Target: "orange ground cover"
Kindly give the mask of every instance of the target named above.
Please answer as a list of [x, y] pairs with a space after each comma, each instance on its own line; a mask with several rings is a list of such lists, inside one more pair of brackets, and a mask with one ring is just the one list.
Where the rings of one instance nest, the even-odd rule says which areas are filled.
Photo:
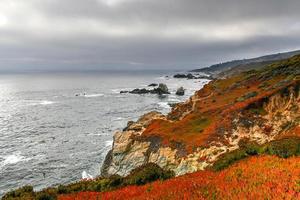
[[123, 188], [119, 190], [104, 193], [86, 192], [70, 195], [60, 196], [58, 200], [116, 200], [120, 199], [124, 200], [161, 199], [179, 200], [186, 199], [223, 199], [227, 200], [254, 199], [300, 199], [300, 157], [285, 159], [269, 156], [257, 156], [241, 161], [230, 167], [220, 172], [204, 171], [186, 175], [172, 179], [163, 182], [159, 181], [143, 186], [132, 186]]
[[[204, 146], [206, 145], [209, 139], [215, 137], [216, 129], [219, 127], [230, 129], [231, 123], [236, 111], [239, 111], [247, 107], [248, 105], [274, 93], [279, 89], [273, 89], [265, 90], [259, 87], [263, 82], [256, 80], [255, 76], [252, 80], [245, 79], [244, 75], [240, 75], [238, 76], [223, 80], [219, 80], [213, 81], [195, 94], [195, 99], [199, 99], [194, 106], [187, 106], [186, 104], [182, 104], [182, 109], [177, 110], [183, 113], [184, 107], [194, 107], [193, 111], [180, 120], [170, 121], [159, 119], [153, 121], [142, 134], [143, 137], [156, 136], [160, 137], [165, 145], [169, 145], [172, 141], [184, 144], [188, 152], [192, 152], [195, 147]], [[257, 96], [245, 100], [237, 103], [237, 99], [250, 92], [257, 92]], [[265, 82], [272, 85], [275, 79], [278, 83], [283, 77], [277, 77], [271, 80]], [[169, 115], [178, 115], [175, 111]], [[239, 86], [235, 85], [237, 81], [239, 81]]]

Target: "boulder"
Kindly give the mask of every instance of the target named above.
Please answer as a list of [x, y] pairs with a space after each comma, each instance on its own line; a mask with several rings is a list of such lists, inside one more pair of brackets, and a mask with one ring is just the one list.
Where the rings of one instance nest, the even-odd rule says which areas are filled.
[[185, 89], [182, 87], [181, 87], [177, 89], [176, 94], [176, 95], [181, 96], [183, 96], [185, 93]]
[[161, 95], [162, 94], [170, 94], [168, 88], [166, 84], [160, 83], [158, 87], [158, 88], [155, 89], [157, 93], [157, 94]]
[[190, 73], [188, 75], [187, 73], [187, 78], [190, 79], [196, 79], [198, 77], [196, 77]]
[[129, 93], [134, 94], [146, 94], [150, 93], [150, 90], [148, 90], [144, 88], [142, 89], [135, 89], [129, 92]]

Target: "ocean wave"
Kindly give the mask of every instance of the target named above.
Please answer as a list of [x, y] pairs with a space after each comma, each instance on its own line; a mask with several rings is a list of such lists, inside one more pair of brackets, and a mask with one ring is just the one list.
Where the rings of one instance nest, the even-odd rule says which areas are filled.
[[174, 102], [181, 102], [181, 101], [178, 97], [172, 96], [171, 95], [168, 99], [169, 101], [173, 103]]
[[169, 103], [167, 102], [158, 102], [160, 103], [156, 103], [162, 108], [164, 108], [169, 109], [170, 107]]
[[23, 156], [19, 153], [14, 154], [5, 156], [2, 157], [3, 161], [0, 164], [0, 168], [5, 167], [3, 166], [15, 164], [21, 162], [25, 162], [31, 160], [30, 158], [27, 158]]
[[105, 147], [108, 147], [112, 146], [113, 142], [113, 140], [107, 140], [109, 141], [105, 141]]
[[110, 90], [113, 92], [111, 93], [118, 94], [122, 91], [130, 91], [134, 89], [135, 88], [120, 88], [118, 89], [114, 89]]
[[98, 93], [99, 94], [95, 93], [97, 94], [88, 94], [84, 95], [84, 97], [89, 98], [97, 97], [101, 97], [105, 95], [104, 94]]
[[113, 121], [122, 121], [126, 119], [122, 117], [118, 117], [112, 120]]
[[52, 101], [48, 101], [46, 100], [44, 101], [39, 102], [40, 105], [50, 105], [56, 103]]
[[82, 179], [88, 180], [93, 179], [93, 176], [89, 174], [85, 171], [83, 171], [82, 174]]
[[55, 103], [57, 102], [46, 100], [26, 100], [22, 103], [24, 103], [24, 105], [30, 106], [45, 105], [50, 105]]

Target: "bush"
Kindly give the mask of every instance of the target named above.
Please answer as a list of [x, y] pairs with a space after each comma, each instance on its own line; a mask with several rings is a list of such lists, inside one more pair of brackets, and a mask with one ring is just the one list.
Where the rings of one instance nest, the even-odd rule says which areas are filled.
[[174, 176], [174, 172], [170, 171], [166, 171], [161, 168], [157, 165], [153, 163], [149, 163], [149, 164], [144, 165], [132, 171], [129, 176], [127, 176], [125, 180], [125, 184], [130, 185], [141, 185], [158, 180], [163, 180], [168, 179]]
[[57, 193], [59, 194], [63, 194], [67, 193], [67, 189], [66, 186], [62, 185], [59, 185], [57, 189]]
[[266, 154], [275, 155], [283, 158], [287, 158], [292, 156], [296, 156], [300, 155], [300, 139], [298, 138], [287, 138], [280, 140], [271, 142], [266, 146], [265, 151]]
[[244, 95], [243, 96], [236, 99], [237, 102], [242, 102], [246, 100], [257, 96], [258, 94], [255, 90], [254, 92], [250, 92]]
[[293, 156], [299, 156], [300, 154], [300, 138], [296, 137], [290, 137], [288, 138], [281, 139], [279, 140], [273, 141], [264, 145], [259, 145], [253, 142], [243, 141], [242, 140], [239, 144], [240, 148], [234, 151], [224, 154], [220, 159], [216, 161], [212, 167], [213, 170], [218, 171], [224, 169], [238, 161], [245, 158], [250, 156], [262, 154], [275, 155], [282, 158], [287, 158]]
[[37, 194], [36, 200], [54, 200], [57, 198], [55, 197], [54, 197], [46, 193], [42, 193], [38, 195]]
[[31, 186], [25, 186], [23, 187], [18, 189], [7, 193], [7, 194], [2, 197], [3, 200], [8, 200], [18, 198], [24, 199], [29, 196], [33, 194], [33, 187]]
[[247, 157], [248, 155], [244, 149], [239, 149], [225, 154], [218, 160], [216, 161], [212, 167], [213, 170], [218, 171], [219, 171], [226, 168], [231, 165], [237, 161], [238, 161]]

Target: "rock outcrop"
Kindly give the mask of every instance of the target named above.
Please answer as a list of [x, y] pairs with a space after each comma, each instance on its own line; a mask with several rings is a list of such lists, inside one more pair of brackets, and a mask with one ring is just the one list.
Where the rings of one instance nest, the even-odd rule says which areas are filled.
[[[158, 95], [170, 94], [170, 93], [166, 84], [160, 83], [157, 88], [151, 89], [144, 89], [146, 88], [138, 89], [138, 88], [131, 91], [120, 91], [121, 94], [125, 93], [136, 94], [160, 94]], [[155, 84], [150, 84], [149, 87], [152, 86], [150, 87], [155, 87]]]
[[176, 74], [172, 77], [174, 78], [178, 78], [193, 79], [207, 79], [211, 80], [212, 78], [211, 76], [207, 75], [202, 75], [189, 73], [187, 74]]
[[180, 96], [183, 96], [185, 93], [185, 91], [183, 87], [181, 87], [177, 89], [176, 94], [176, 95]]

